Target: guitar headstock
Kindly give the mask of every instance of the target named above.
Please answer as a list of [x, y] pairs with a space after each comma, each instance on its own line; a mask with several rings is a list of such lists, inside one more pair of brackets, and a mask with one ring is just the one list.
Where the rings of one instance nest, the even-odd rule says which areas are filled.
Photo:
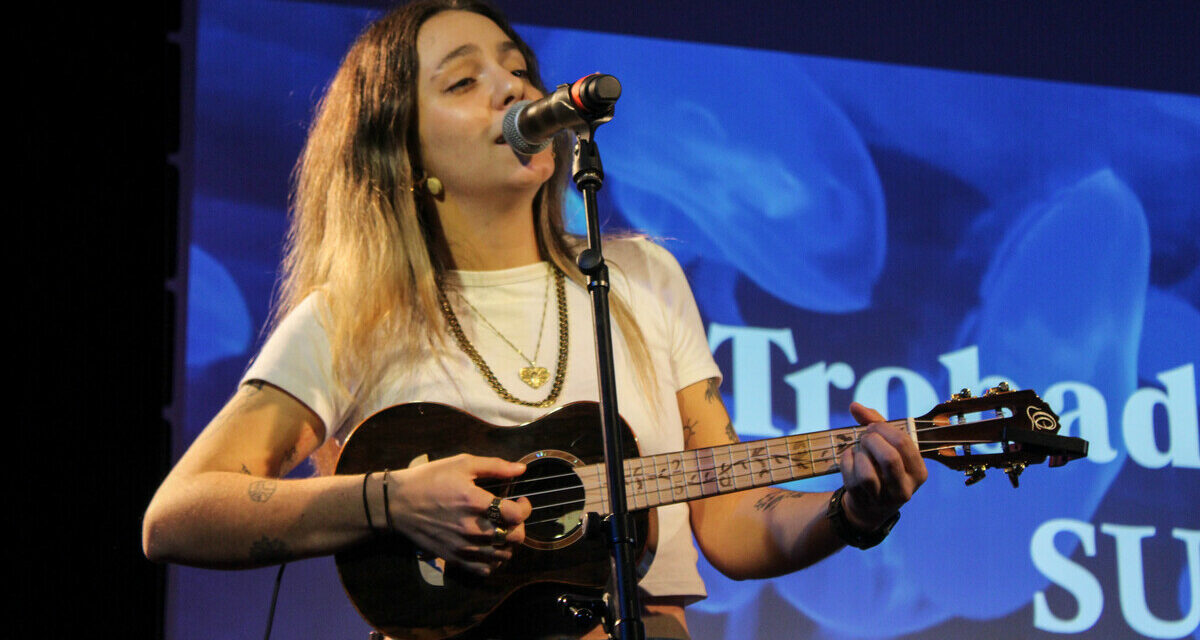
[[[1083, 439], [1056, 435], [1060, 428], [1058, 416], [1031, 390], [1011, 390], [1005, 382], [975, 398], [965, 389], [919, 418], [917, 433], [918, 444], [923, 456], [965, 473], [968, 485], [980, 481], [989, 467], [1003, 469], [1016, 488], [1020, 474], [1027, 466], [1049, 460], [1049, 466], [1060, 466], [1087, 455], [1088, 443]], [[1000, 453], [972, 453], [972, 447], [997, 442], [1001, 449]]]

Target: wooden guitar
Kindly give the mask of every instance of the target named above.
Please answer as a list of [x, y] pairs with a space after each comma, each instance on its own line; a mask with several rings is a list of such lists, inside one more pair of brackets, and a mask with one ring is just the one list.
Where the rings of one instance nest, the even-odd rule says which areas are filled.
[[[373, 415], [355, 428], [342, 450], [336, 469], [340, 475], [401, 468], [462, 453], [526, 462], [527, 473], [510, 481], [480, 481], [493, 494], [510, 498], [528, 497], [534, 507], [526, 525], [526, 541], [505, 564], [485, 578], [459, 570], [423, 553], [401, 535], [382, 537], [335, 556], [342, 583], [358, 611], [373, 627], [396, 639], [437, 640], [448, 638], [529, 638], [550, 632], [579, 633], [568, 616], [555, 615], [553, 601], [563, 593], [600, 594], [611, 573], [603, 535], [587, 535], [589, 514], [609, 514], [598, 405], [580, 402], [562, 407], [531, 423], [512, 427], [490, 425], [445, 404], [417, 403], [394, 406]], [[642, 546], [648, 538], [654, 507], [837, 472], [840, 451], [857, 443], [862, 426], [641, 457], [634, 436], [623, 421], [627, 499]], [[965, 391], [920, 417], [889, 421], [912, 436], [923, 456], [968, 474], [968, 485], [980, 479], [987, 468], [1003, 468], [1014, 484], [1024, 467], [1048, 460], [1053, 467], [1087, 455], [1087, 441], [1058, 435], [1058, 418], [1032, 390], [1011, 391], [1003, 384], [976, 398]], [[972, 445], [1001, 442], [1000, 453], [972, 453]]]

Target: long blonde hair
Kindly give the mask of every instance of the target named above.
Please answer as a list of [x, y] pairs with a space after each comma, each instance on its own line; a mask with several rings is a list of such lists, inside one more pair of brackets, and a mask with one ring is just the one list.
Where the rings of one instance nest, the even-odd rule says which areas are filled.
[[[445, 342], [447, 333], [438, 302], [438, 283], [449, 262], [435, 207], [423, 190], [410, 189], [421, 165], [417, 132], [416, 81], [418, 64], [415, 40], [422, 23], [443, 10], [463, 10], [481, 14], [495, 22], [524, 54], [533, 85], [545, 92], [534, 54], [495, 8], [478, 0], [423, 0], [397, 8], [370, 25], [352, 45], [321, 101], [295, 170], [281, 281], [270, 325], [274, 326], [308, 296], [318, 291], [324, 299], [322, 320], [330, 339], [334, 376], [350, 403], [369, 397], [388, 364], [429, 344]], [[581, 241], [565, 232], [562, 209], [570, 158], [567, 140], [561, 136], [556, 141], [556, 170], [533, 199], [536, 240], [541, 256], [582, 286], [586, 281], [573, 262]], [[655, 389], [645, 339], [626, 302], [612, 295], [612, 315], [624, 335], [644, 390]], [[332, 473], [339, 445], [331, 438], [313, 457], [319, 474]]]

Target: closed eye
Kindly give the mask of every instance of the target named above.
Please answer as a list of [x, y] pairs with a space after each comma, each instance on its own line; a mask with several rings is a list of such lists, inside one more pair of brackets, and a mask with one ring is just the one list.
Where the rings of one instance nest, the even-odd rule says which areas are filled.
[[475, 79], [472, 77], [466, 77], [450, 85], [446, 90], [446, 92], [454, 92], [462, 90], [473, 84]]

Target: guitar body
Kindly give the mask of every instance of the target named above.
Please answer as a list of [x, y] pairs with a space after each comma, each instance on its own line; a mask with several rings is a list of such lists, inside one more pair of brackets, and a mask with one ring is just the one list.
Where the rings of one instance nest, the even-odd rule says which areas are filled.
[[[565, 615], [556, 615], [555, 599], [566, 592], [599, 596], [611, 573], [605, 535], [585, 535], [586, 511], [601, 512], [601, 496], [587, 490], [574, 469], [603, 462], [603, 440], [596, 403], [574, 403], [521, 426], [494, 426], [452, 407], [428, 402], [393, 406], [368, 418], [349, 435], [335, 468], [338, 475], [403, 468], [463, 453], [526, 462], [527, 474], [489, 490], [502, 497], [528, 494], [534, 510], [526, 524], [527, 542], [514, 550], [514, 557], [486, 578], [456, 569], [421, 553], [404, 535], [386, 535], [335, 555], [343, 586], [365, 620], [390, 637], [429, 640], [448, 638], [529, 638], [548, 633], [578, 633], [581, 629]], [[633, 511], [639, 544], [644, 546], [650, 531], [650, 510]], [[625, 457], [638, 456], [636, 440], [624, 421], [618, 421], [624, 431]]]
[[[526, 539], [511, 559], [486, 578], [467, 573], [424, 555], [401, 534], [384, 535], [335, 556], [344, 587], [362, 616], [377, 629], [396, 639], [437, 640], [456, 638], [525, 640], [554, 633], [570, 635], [585, 632], [554, 603], [564, 593], [598, 597], [611, 576], [605, 531], [586, 533], [587, 513], [609, 514], [598, 404], [582, 402], [562, 407], [529, 424], [509, 427], [491, 425], [450, 406], [426, 403], [399, 405], [381, 411], [360, 424], [347, 440], [335, 469], [340, 475], [400, 469], [464, 453], [524, 462], [526, 474], [507, 481], [484, 479], [477, 483], [499, 497], [528, 497], [534, 510], [525, 522]], [[655, 537], [654, 507], [838, 472], [838, 453], [858, 442], [866, 427], [860, 426], [639, 457], [635, 438], [624, 421], [617, 421], [624, 432], [626, 493], [640, 550]], [[981, 479], [988, 468], [1003, 469], [1015, 488], [1025, 467], [1046, 462], [1055, 467], [1087, 455], [1087, 441], [1057, 434], [1061, 426], [1052, 409], [1031, 390], [1013, 390], [1004, 383], [975, 398], [965, 390], [920, 417], [885, 422], [911, 436], [923, 457], [965, 473], [969, 485]], [[1000, 453], [975, 453], [970, 447], [984, 443], [1000, 443]]]

